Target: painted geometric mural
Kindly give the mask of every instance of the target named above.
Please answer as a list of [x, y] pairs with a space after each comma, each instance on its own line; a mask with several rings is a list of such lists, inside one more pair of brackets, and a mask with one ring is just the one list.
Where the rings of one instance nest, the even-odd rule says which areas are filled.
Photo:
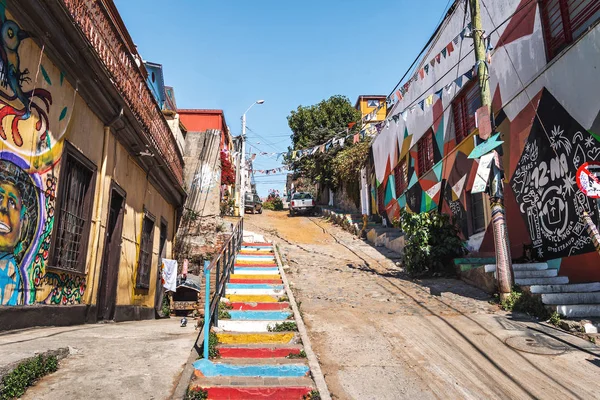
[[600, 159], [600, 146], [596, 139], [571, 117], [568, 113], [548, 91], [544, 89], [537, 110], [543, 124], [538, 119], [534, 122], [515, 170], [510, 182], [522, 215], [528, 227], [533, 245], [539, 259], [551, 259], [589, 252], [595, 250], [582, 220], [583, 212], [589, 212], [594, 220], [598, 219], [596, 203], [579, 191], [575, 180], [576, 170], [585, 162]]

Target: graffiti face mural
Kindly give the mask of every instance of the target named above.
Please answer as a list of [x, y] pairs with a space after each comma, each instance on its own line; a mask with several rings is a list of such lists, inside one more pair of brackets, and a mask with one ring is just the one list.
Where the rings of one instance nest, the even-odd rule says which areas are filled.
[[76, 91], [67, 81], [64, 74], [53, 65], [33, 39], [6, 11], [4, 5], [0, 2], [0, 305], [25, 305], [40, 302], [59, 304], [73, 304], [81, 302], [86, 287], [85, 278], [53, 273], [46, 270], [54, 220], [54, 206], [57, 181], [56, 166], [61, 157], [63, 146], [63, 137], [68, 128], [76, 98]]

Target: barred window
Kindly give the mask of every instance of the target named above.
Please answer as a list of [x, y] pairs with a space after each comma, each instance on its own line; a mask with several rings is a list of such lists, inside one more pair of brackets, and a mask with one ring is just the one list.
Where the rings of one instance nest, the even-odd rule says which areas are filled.
[[59, 187], [57, 198], [54, 238], [53, 252], [50, 258], [51, 262], [50, 267], [72, 272], [85, 273], [85, 266], [89, 236], [95, 179], [95, 167], [93, 163], [66, 141], [59, 179]]
[[484, 231], [486, 227], [485, 223], [484, 202], [482, 193], [471, 194], [471, 206], [472, 228], [472, 233], [475, 234]]
[[423, 176], [427, 172], [433, 168], [434, 164], [433, 134], [432, 130], [430, 130], [417, 142], [418, 160], [418, 165], [419, 169], [418, 173], [419, 177]]
[[405, 156], [398, 164], [395, 168], [394, 172], [396, 191], [396, 195], [399, 196], [404, 193], [407, 189], [408, 185], [408, 166], [407, 161]]
[[475, 114], [482, 104], [478, 80], [467, 84], [459, 94], [453, 101], [452, 106], [455, 129], [456, 141], [457, 145], [463, 141], [475, 128]]
[[579, 37], [595, 22], [600, 18], [600, 2], [597, 0], [542, 0], [540, 8], [547, 54], [549, 59], [553, 58], [563, 49]]
[[138, 288], [149, 289], [152, 254], [155, 218], [150, 213], [145, 213], [142, 225], [142, 232], [140, 244], [140, 248], [138, 262], [138, 268], [136, 282], [136, 287]]

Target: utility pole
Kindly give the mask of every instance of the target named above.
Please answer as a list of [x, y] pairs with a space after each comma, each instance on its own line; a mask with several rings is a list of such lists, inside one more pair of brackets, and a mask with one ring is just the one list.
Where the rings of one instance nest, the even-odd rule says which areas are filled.
[[[510, 294], [512, 285], [512, 264], [509, 240], [506, 224], [506, 220], [503, 191], [504, 185], [504, 175], [501, 156], [497, 151], [493, 150], [495, 160], [492, 164], [492, 175], [488, 193], [490, 197], [491, 211], [496, 257], [496, 270], [498, 291], [501, 299], [505, 298]], [[488, 108], [489, 114], [491, 116], [491, 98], [489, 82], [489, 72], [486, 60], [486, 48], [481, 20], [479, 0], [468, 0], [470, 5], [473, 39], [482, 105]]]
[[246, 174], [246, 156], [245, 152], [246, 132], [246, 114], [244, 113], [242, 117], [241, 152], [241, 156], [240, 169], [241, 173], [240, 180], [240, 215], [244, 216], [245, 210], [245, 196]]

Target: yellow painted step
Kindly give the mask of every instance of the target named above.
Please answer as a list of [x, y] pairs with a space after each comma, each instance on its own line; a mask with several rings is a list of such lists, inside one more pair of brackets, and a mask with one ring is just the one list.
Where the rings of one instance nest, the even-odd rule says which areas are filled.
[[281, 276], [276, 274], [272, 275], [257, 275], [235, 274], [231, 274], [229, 279], [238, 279], [259, 280], [281, 280]]
[[238, 333], [234, 334], [230, 333], [217, 333], [218, 342], [222, 344], [284, 344], [288, 343], [293, 339], [295, 334], [287, 332], [289, 333]]
[[225, 297], [231, 302], [245, 302], [249, 303], [258, 302], [256, 303], [263, 302], [278, 302], [278, 297], [269, 295], [234, 295], [232, 294]]

